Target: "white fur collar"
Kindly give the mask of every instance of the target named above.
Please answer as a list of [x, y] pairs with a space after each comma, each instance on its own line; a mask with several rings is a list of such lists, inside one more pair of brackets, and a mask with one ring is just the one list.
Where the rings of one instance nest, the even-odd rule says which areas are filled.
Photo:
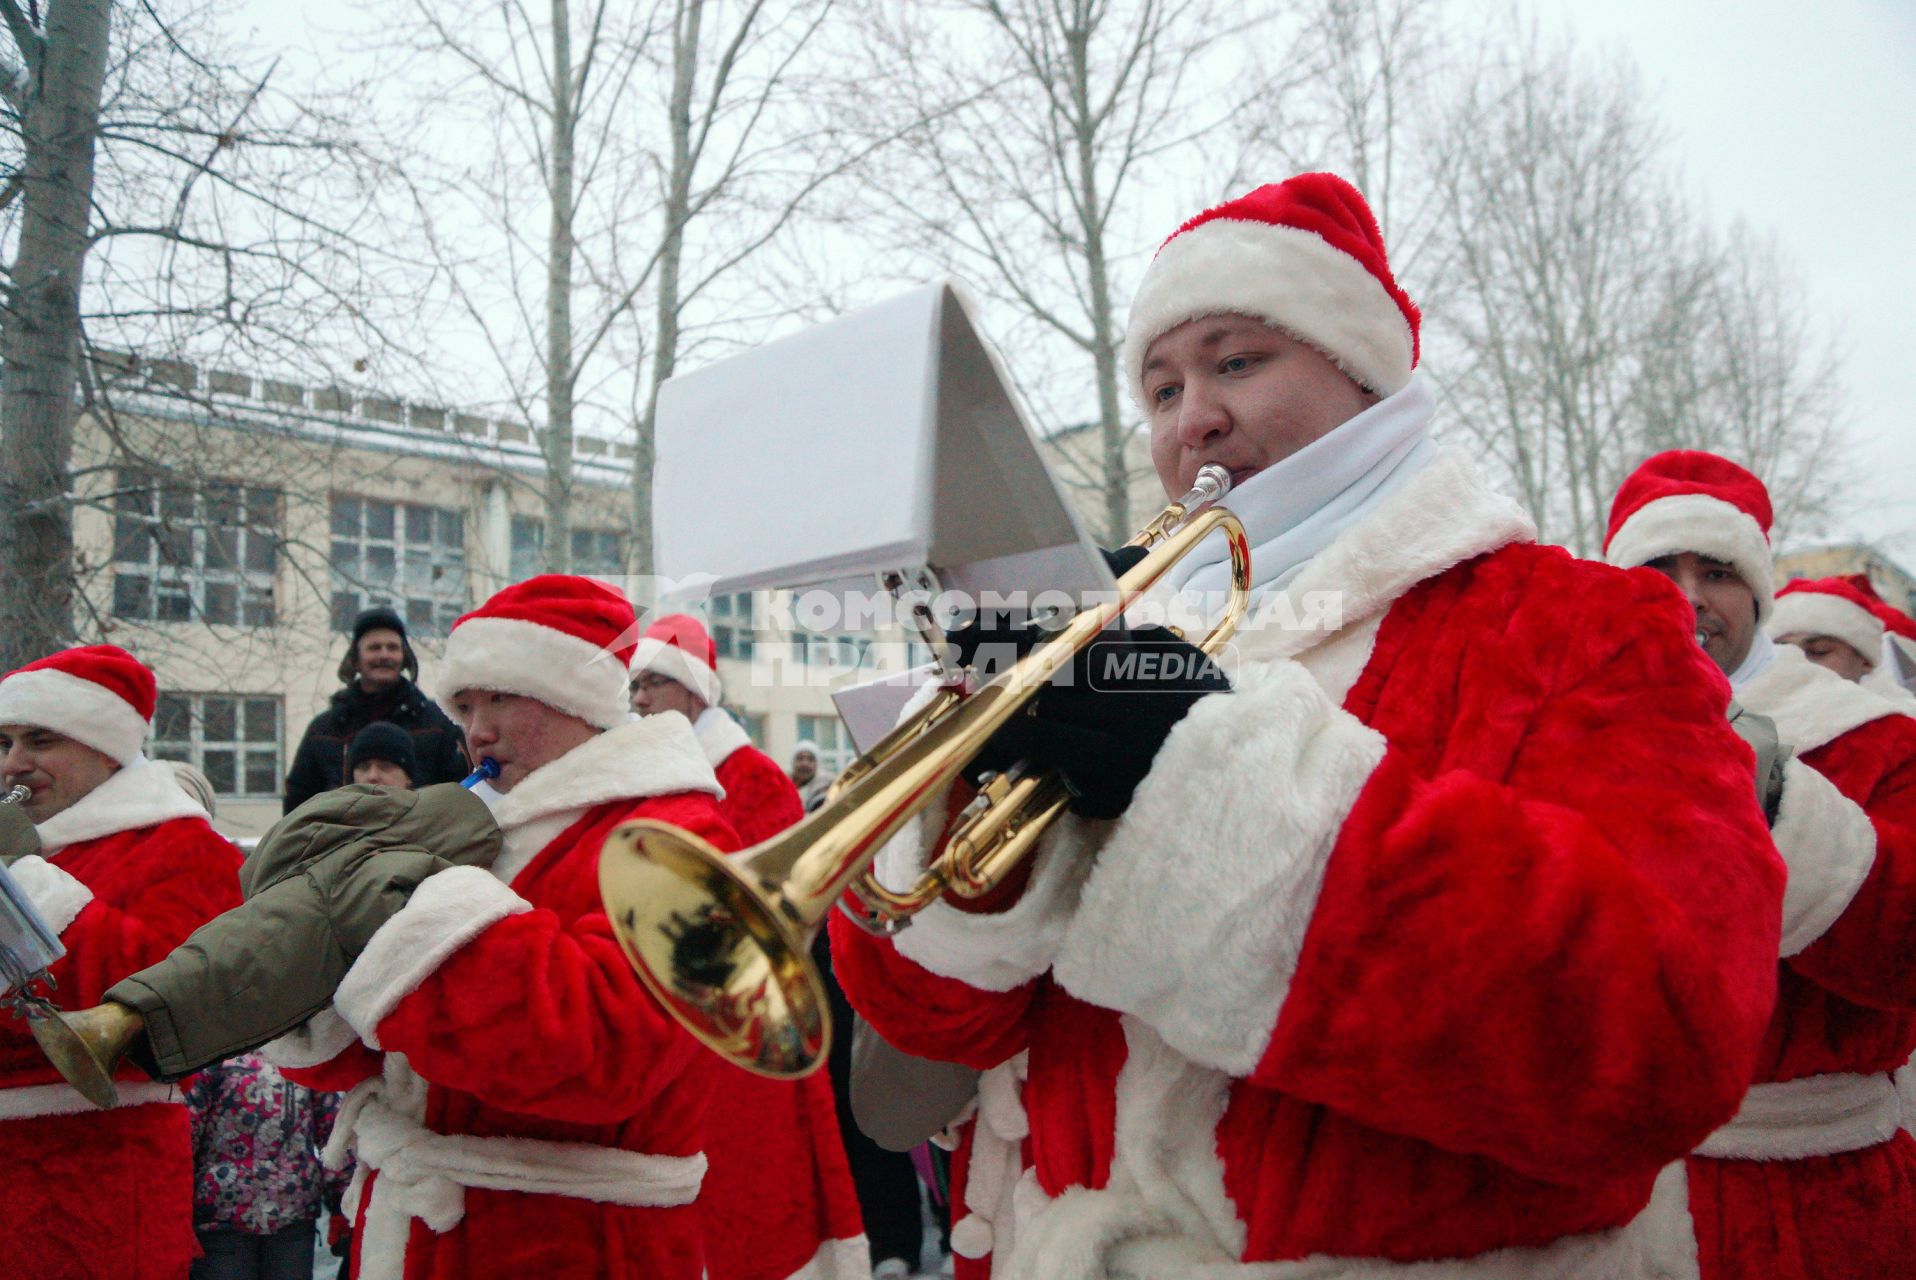
[[725, 711], [716, 707], [709, 707], [700, 716], [695, 725], [695, 734], [707, 761], [715, 769], [736, 751], [752, 744], [745, 730]]
[[565, 755], [533, 771], [492, 806], [493, 817], [506, 832], [543, 817], [611, 801], [693, 791], [723, 796], [687, 719], [675, 712], [633, 720], [597, 735]]
[[182, 790], [171, 767], [167, 763], [142, 759], [119, 770], [75, 804], [38, 825], [37, 830], [46, 856], [75, 844], [184, 817], [210, 818], [207, 811]]
[[1234, 644], [1240, 659], [1265, 661], [1296, 656], [1331, 635], [1378, 615], [1417, 584], [1475, 556], [1536, 537], [1534, 524], [1514, 501], [1489, 487], [1468, 455], [1446, 446], [1432, 463], [1304, 565], [1288, 586], [1254, 605]]
[[1799, 754], [1816, 749], [1862, 725], [1884, 717], [1902, 713], [1902, 708], [1869, 688], [1853, 683], [1811, 662], [1795, 646], [1779, 645], [1771, 664], [1737, 691], [1738, 703], [1775, 721], [1779, 738]]

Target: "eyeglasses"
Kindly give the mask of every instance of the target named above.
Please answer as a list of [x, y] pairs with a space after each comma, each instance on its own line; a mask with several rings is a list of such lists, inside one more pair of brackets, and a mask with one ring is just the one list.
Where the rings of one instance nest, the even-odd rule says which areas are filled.
[[666, 686], [678, 683], [668, 677], [652, 673], [647, 673], [634, 678], [629, 689], [634, 692], [640, 691], [651, 692]]

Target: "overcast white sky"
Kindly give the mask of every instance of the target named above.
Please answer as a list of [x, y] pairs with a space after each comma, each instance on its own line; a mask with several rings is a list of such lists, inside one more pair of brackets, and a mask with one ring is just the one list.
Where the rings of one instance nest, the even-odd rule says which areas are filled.
[[[1522, 0], [1547, 22], [1570, 22], [1584, 43], [1624, 49], [1638, 62], [1673, 132], [1677, 154], [1699, 199], [1722, 222], [1739, 216], [1776, 236], [1801, 269], [1814, 310], [1840, 337], [1847, 359], [1852, 435], [1865, 479], [1832, 535], [1874, 539], [1916, 570], [1916, 137], [1916, 3], [1905, 0], [1585, 0]], [[288, 45], [325, 57], [345, 19], [335, 0], [246, 0], [261, 52]], [[1486, 10], [1507, 0], [1451, 0], [1463, 8]]]

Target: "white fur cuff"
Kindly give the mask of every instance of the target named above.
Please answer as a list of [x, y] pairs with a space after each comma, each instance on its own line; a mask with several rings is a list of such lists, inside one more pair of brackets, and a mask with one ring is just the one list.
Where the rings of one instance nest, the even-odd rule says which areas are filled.
[[1089, 877], [1054, 970], [1061, 984], [1082, 999], [1135, 1015], [1184, 1056], [1232, 1074], [1247, 1075], [1261, 1059], [1296, 967], [1341, 823], [1386, 751], [1384, 738], [1333, 704], [1299, 663], [1282, 660], [1243, 669], [1235, 693], [1202, 699], [1172, 733]]
[[930, 971], [986, 991], [1009, 991], [1049, 969], [1058, 951], [1098, 841], [1109, 827], [1067, 817], [1043, 839], [1025, 892], [1009, 910], [994, 914], [968, 914], [940, 901], [918, 913], [896, 939], [898, 953]]
[[348, 1025], [370, 1048], [379, 1049], [376, 1027], [403, 998], [415, 990], [451, 956], [499, 920], [531, 910], [531, 905], [507, 888], [484, 867], [453, 867], [426, 878], [405, 906], [375, 932], [338, 987], [333, 1004]]
[[56, 936], [63, 934], [94, 896], [90, 889], [66, 871], [38, 855], [30, 855], [16, 860], [8, 869], [11, 876], [26, 894], [30, 902]]
[[1824, 934], [1849, 906], [1875, 863], [1876, 833], [1866, 813], [1813, 768], [1793, 759], [1785, 764], [1785, 782], [1772, 838], [1788, 869], [1783, 911], [1782, 957], [1797, 955]]
[[279, 1068], [296, 1069], [316, 1067], [330, 1061], [359, 1039], [357, 1034], [332, 1006], [321, 1009], [298, 1027], [264, 1045], [259, 1051], [266, 1060]]

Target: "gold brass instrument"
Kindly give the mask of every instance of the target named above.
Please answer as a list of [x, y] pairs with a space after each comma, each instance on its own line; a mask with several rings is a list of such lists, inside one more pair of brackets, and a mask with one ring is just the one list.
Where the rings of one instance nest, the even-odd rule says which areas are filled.
[[972, 694], [946, 688], [845, 771], [820, 809], [795, 827], [739, 854], [727, 855], [679, 828], [644, 819], [615, 829], [601, 852], [600, 883], [604, 904], [627, 957], [651, 993], [700, 1041], [738, 1066], [775, 1079], [805, 1076], [823, 1062], [831, 1035], [824, 988], [810, 956], [810, 945], [827, 914], [848, 889], [865, 905], [867, 926], [895, 930], [946, 892], [977, 898], [998, 884], [1028, 854], [1071, 799], [1060, 778], [1018, 767], [987, 780], [950, 832], [940, 856], [910, 889], [898, 894], [879, 885], [868, 870], [884, 843], [958, 777], [994, 734], [1142, 594], [1215, 531], [1227, 538], [1233, 584], [1225, 613], [1199, 647], [1212, 654], [1233, 634], [1249, 602], [1249, 550], [1243, 526], [1231, 512], [1212, 504], [1231, 487], [1228, 471], [1207, 465], [1192, 491], [1160, 513], [1127, 546], [1156, 546], [1119, 580], [1117, 598], [1084, 611]]

